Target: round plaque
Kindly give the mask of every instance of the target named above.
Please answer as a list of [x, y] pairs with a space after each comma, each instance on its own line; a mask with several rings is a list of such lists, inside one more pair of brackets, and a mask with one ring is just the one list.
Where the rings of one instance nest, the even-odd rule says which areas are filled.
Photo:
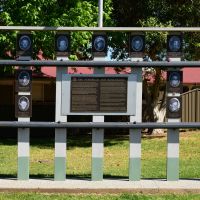
[[30, 105], [29, 99], [25, 96], [23, 96], [19, 98], [18, 103], [18, 107], [20, 111], [24, 112], [28, 110]]
[[31, 40], [29, 36], [22, 36], [21, 38], [20, 36], [19, 42], [19, 46], [22, 51], [26, 51], [26, 50], [30, 49], [31, 45]]
[[101, 36], [97, 36], [94, 40], [94, 49], [97, 51], [104, 51], [106, 44], [105, 38]]
[[178, 112], [180, 109], [180, 102], [178, 98], [171, 98], [169, 101], [169, 108], [170, 112]]
[[69, 43], [68, 38], [67, 37], [62, 35], [63, 36], [59, 36], [57, 39], [57, 43], [56, 46], [57, 44], [57, 49], [62, 52], [66, 51], [68, 49]]
[[23, 71], [19, 73], [18, 77], [18, 81], [19, 85], [24, 87], [28, 85], [29, 85], [30, 81], [30, 76], [28, 72], [27, 71]]
[[176, 36], [172, 36], [169, 40], [169, 47], [170, 51], [175, 52], [176, 52], [180, 51], [181, 45], [181, 41], [180, 37]]
[[142, 51], [144, 43], [143, 38], [140, 36], [136, 36], [132, 38], [131, 44], [132, 50], [138, 52]]
[[180, 74], [176, 72], [172, 72], [169, 77], [169, 80], [170, 86], [174, 87], [178, 87], [180, 84]]

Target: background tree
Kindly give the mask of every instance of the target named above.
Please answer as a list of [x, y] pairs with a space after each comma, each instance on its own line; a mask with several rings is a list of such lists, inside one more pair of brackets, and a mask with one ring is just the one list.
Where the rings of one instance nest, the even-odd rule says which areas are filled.
[[[67, 0], [69, 1], [61, 0], [32, 0], [26, 1], [8, 0], [10, 1], [0, 0], [0, 25], [29, 26], [70, 26], [72, 27], [77, 26], [81, 27], [88, 26], [97, 26], [98, 16], [98, 0], [95, 1], [91, 0], [84, 1], [82, 0]], [[71, 59], [90, 59], [91, 55], [91, 44], [90, 44], [92, 33], [90, 32], [72, 32], [71, 53]], [[37, 55], [40, 50], [43, 50], [44, 55], [50, 59], [54, 57], [54, 32], [41, 32], [33, 32], [34, 36], [34, 59]], [[3, 58], [15, 57], [16, 31], [10, 32], [2, 31], [0, 35], [0, 57]], [[104, 0], [104, 24], [109, 26], [111, 24], [111, 20], [110, 16], [112, 12], [112, 0]], [[4, 71], [8, 69], [7, 67], [5, 68], [0, 68]]]
[[[49, 26], [97, 26], [98, 12], [98, 0], [67, 0], [48, 0], [50, 1], [40, 0], [19, 1], [15, 0], [0, 0], [0, 25]], [[165, 26], [200, 26], [200, 18], [200, 0], [145, 0], [141, 1], [131, 0], [104, 0], [104, 26], [127, 26], [131, 27], [140, 26]], [[158, 100], [160, 85], [163, 81], [161, 76], [162, 70], [158, 69], [145, 69], [144, 78], [144, 96], [147, 102], [147, 107], [143, 113], [143, 121], [155, 121], [157, 117], [154, 112], [154, 109], [157, 104]], [[166, 37], [167, 33], [155, 33], [146, 33], [146, 60], [166, 60]], [[91, 32], [72, 32], [71, 59], [91, 59]], [[34, 36], [34, 58], [42, 48], [45, 57], [54, 58], [54, 32], [33, 32]], [[122, 60], [128, 59], [128, 49], [127, 47], [128, 37], [127, 33], [109, 33], [109, 42], [112, 52], [111, 56], [113, 59]], [[196, 33], [185, 33], [184, 38], [184, 51], [185, 59], [190, 60], [198, 60], [200, 57], [200, 36]], [[3, 31], [0, 34], [0, 58], [6, 58], [15, 57], [16, 31], [11, 32]], [[149, 85], [149, 73], [155, 81]], [[1, 68], [1, 72], [5, 72], [9, 68]]]
[[[199, 5], [200, 7], [200, 1], [196, 0], [192, 0], [188, 1], [184, 0], [147, 0], [141, 1], [131, 0], [133, 1], [125, 0], [117, 0], [113, 2], [113, 18], [116, 26], [122, 26], [132, 27], [136, 26], [163, 27], [176, 26], [185, 27], [198, 27], [200, 23], [199, 19], [200, 15]], [[144, 69], [143, 90], [143, 96], [146, 101], [146, 106], [143, 107], [143, 121], [157, 121], [157, 116], [154, 110], [158, 104], [160, 87], [163, 83], [162, 75], [163, 71], [158, 68], [154, 69]], [[159, 33], [155, 32], [153, 33], [146, 33], [146, 47], [145, 52], [147, 60], [159, 60], [161, 61], [166, 59], [166, 41], [167, 33]], [[184, 59], [191, 60], [198, 60], [200, 57], [200, 35], [196, 33], [184, 33]], [[122, 38], [122, 34], [117, 36], [113, 38], [113, 58], [118, 58], [122, 59], [127, 57], [127, 49], [125, 45], [125, 41], [123, 38], [124, 45], [118, 37]], [[154, 82], [149, 83], [149, 76]], [[162, 102], [160, 109], [162, 109], [164, 105]], [[124, 38], [127, 38], [127, 36], [124, 32]]]
[[[125, 26], [129, 27], [140, 26], [159, 26], [190, 27], [200, 27], [200, 19], [199, 21], [200, 13], [199, 7], [200, 5], [200, 0], [149, 0], [139, 1], [133, 0], [131, 1], [127, 0], [117, 0], [113, 2], [113, 19], [116, 26]], [[184, 33], [184, 47], [185, 59], [190, 60], [194, 59], [196, 60], [200, 58], [200, 48], [199, 50], [200, 42], [200, 37], [198, 33]], [[150, 49], [151, 49], [150, 55], [153, 60], [157, 59], [157, 54], [165, 51], [164, 47], [162, 42], [159, 42], [159, 35], [157, 38], [156, 33], [153, 41], [151, 36], [150, 38], [148, 32], [147, 37], [147, 44], [146, 49], [148, 54]], [[122, 49], [117, 42], [119, 40], [114, 40], [115, 46], [119, 46], [120, 49]], [[159, 48], [159, 52], [155, 50]], [[164, 34], [166, 38], [166, 33], [164, 33]]]

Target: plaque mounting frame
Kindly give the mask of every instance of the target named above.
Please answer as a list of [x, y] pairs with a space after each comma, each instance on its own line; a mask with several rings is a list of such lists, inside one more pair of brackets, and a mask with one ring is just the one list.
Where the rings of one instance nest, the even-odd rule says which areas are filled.
[[[121, 115], [125, 115], [129, 116], [131, 115], [135, 116], [136, 114], [136, 96], [137, 92], [136, 88], [137, 84], [137, 75], [135, 74], [86, 74], [62, 74], [62, 81], [61, 85], [62, 89], [61, 106], [61, 112], [63, 116], [72, 115]], [[71, 109], [71, 82], [72, 78], [76, 78], [74, 77], [81, 78], [81, 77], [88, 78], [127, 78], [127, 109], [126, 111], [118, 112], [90, 112], [92, 111], [86, 112], [72, 112]]]

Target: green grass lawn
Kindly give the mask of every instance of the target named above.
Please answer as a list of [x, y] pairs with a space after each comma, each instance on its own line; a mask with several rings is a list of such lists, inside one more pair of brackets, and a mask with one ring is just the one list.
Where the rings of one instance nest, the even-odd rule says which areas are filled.
[[[142, 137], [142, 178], [166, 178], [166, 135], [159, 136]], [[128, 159], [129, 145], [128, 136], [118, 136], [110, 135], [109, 138], [105, 136], [104, 163], [104, 177], [128, 178]], [[91, 177], [91, 135], [84, 135], [82, 136], [71, 136], [68, 138], [67, 157], [67, 168], [66, 172], [67, 176], [84, 177]], [[200, 139], [198, 131], [180, 133], [180, 178], [200, 178]], [[53, 139], [31, 139], [30, 144], [31, 144], [30, 157], [30, 176], [35, 177], [53, 177], [54, 171], [54, 143]], [[17, 141], [15, 140], [2, 139], [0, 143], [0, 177], [8, 176], [17, 177]]]
[[79, 195], [57, 194], [48, 194], [30, 193], [0, 193], [0, 200], [49, 200], [119, 200], [117, 199], [124, 200], [199, 200], [200, 196], [197, 194], [193, 194], [177, 195], [173, 194], [163, 195], [151, 195], [131, 194], [119, 194], [115, 195], [103, 194], [93, 194]]
[[[91, 194], [85, 195], [49, 194], [29, 193], [0, 193], [0, 200], [18, 199], [23, 200], [27, 199], [32, 200], [38, 199], [47, 200], [54, 199], [61, 200], [65, 199], [76, 200], [98, 200], [96, 199], [108, 200], [112, 199], [143, 200], [189, 200], [200, 200], [200, 195], [196, 194], [171, 194], [167, 195], [163, 194], [155, 195], [130, 194], [100, 195]], [[142, 178], [166, 178], [166, 135], [157, 135], [153, 136], [144, 136], [142, 139]], [[128, 178], [128, 157], [129, 147], [128, 136], [105, 135], [104, 164], [104, 178], [112, 177], [117, 178]], [[91, 174], [91, 135], [85, 135], [81, 136], [69, 136], [67, 150], [67, 169], [66, 171], [67, 177], [77, 177], [90, 178]], [[194, 131], [190, 132], [182, 132], [180, 135], [180, 178], [200, 178], [200, 139], [198, 131]], [[49, 139], [31, 139], [30, 164], [30, 177], [43, 178], [53, 178], [54, 170], [54, 142], [53, 138]], [[0, 177], [17, 177], [17, 141], [13, 139], [1, 139], [0, 144]]]

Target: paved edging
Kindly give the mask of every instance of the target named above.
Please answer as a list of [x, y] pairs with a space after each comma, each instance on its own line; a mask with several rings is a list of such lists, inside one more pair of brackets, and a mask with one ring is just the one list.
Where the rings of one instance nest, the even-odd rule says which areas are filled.
[[80, 180], [68, 179], [65, 181], [41, 180], [35, 179], [31, 179], [27, 181], [21, 181], [13, 179], [0, 179], [0, 192], [11, 191], [21, 191], [32, 192], [30, 191], [39, 192], [55, 192], [78, 193], [111, 193], [134, 192], [149, 193], [170, 192], [186, 193], [187, 192], [200, 193], [200, 180], [188, 180], [170, 181], [154, 179], [152, 180], [130, 181], [126, 180], [106, 180], [100, 181]]

